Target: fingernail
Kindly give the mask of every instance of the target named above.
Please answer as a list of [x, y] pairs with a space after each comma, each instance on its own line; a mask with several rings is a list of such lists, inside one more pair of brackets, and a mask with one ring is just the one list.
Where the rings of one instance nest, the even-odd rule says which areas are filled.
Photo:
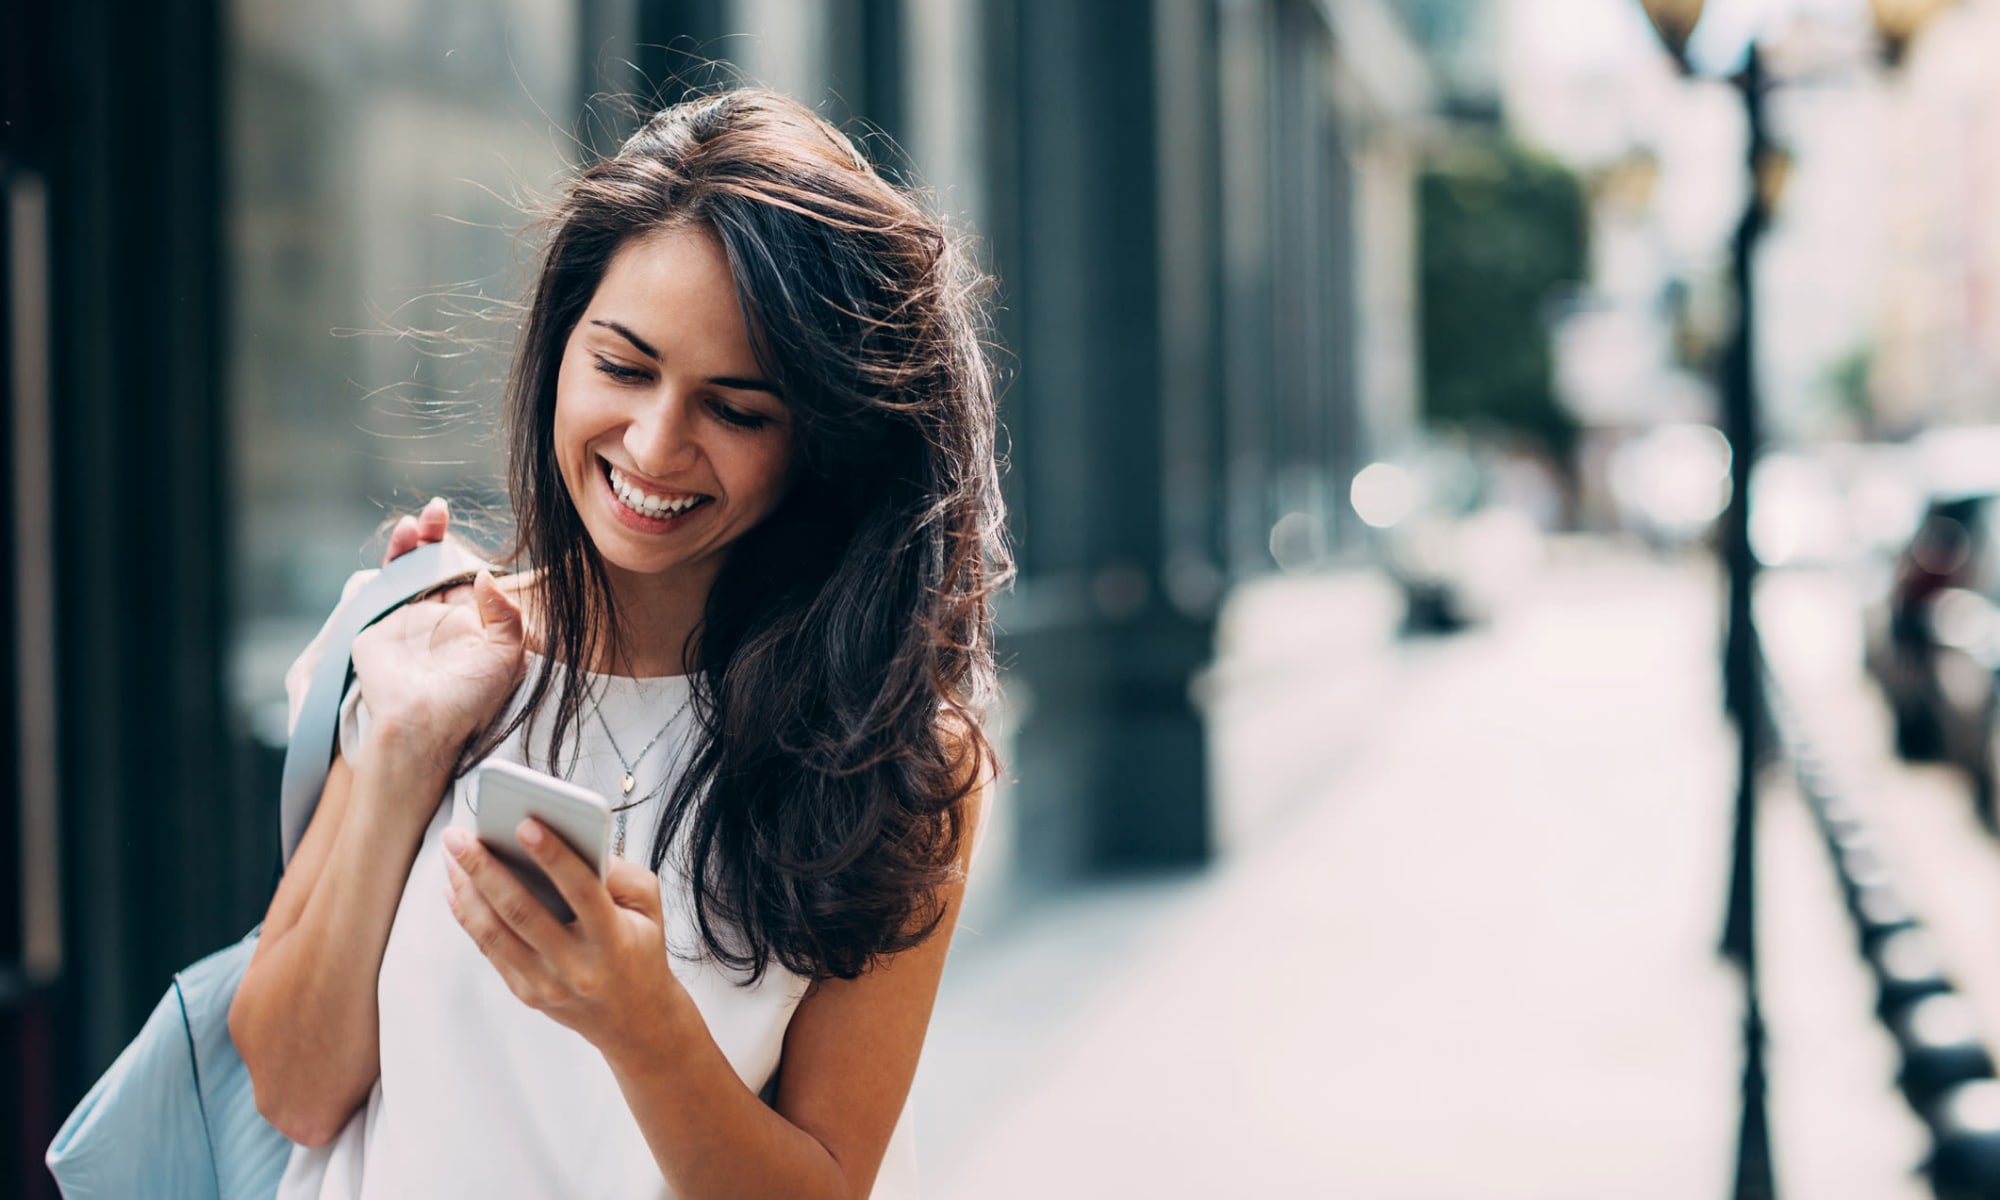
[[544, 836], [541, 828], [538, 823], [532, 820], [524, 820], [518, 828], [516, 832], [524, 844], [531, 846], [537, 846], [541, 844]]
[[454, 826], [446, 829], [442, 836], [443, 843], [448, 851], [455, 856], [462, 855], [471, 843], [471, 837], [463, 830]]

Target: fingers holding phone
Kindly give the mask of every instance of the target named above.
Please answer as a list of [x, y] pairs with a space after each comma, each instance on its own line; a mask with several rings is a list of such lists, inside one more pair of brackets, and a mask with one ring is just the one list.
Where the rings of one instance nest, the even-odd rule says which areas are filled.
[[487, 761], [473, 773], [478, 835], [482, 842], [558, 920], [568, 924], [575, 919], [574, 911], [545, 871], [518, 841], [517, 833], [524, 821], [532, 818], [575, 852], [601, 881], [609, 865], [612, 815], [605, 800], [594, 792], [564, 780], [506, 761]]
[[609, 854], [611, 813], [604, 799], [585, 789], [511, 763], [489, 761], [477, 774], [478, 839], [455, 827], [443, 831], [443, 850], [448, 880], [444, 896], [457, 920], [518, 999], [599, 1045], [626, 1044], [642, 1030], [653, 1030], [677, 1006], [691, 1012], [692, 1000], [674, 975], [667, 951], [656, 875], [640, 864]]

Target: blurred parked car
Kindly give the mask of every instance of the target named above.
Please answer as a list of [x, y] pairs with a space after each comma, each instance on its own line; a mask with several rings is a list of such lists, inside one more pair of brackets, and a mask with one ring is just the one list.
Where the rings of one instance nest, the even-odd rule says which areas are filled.
[[1941, 760], [1960, 766], [1970, 780], [1976, 812], [1988, 828], [2000, 831], [1995, 797], [2000, 778], [2000, 704], [1996, 700], [1996, 670], [2000, 670], [2000, 430], [1956, 430], [1928, 438], [1916, 448], [1932, 493], [1894, 566], [1885, 594], [1866, 612], [1864, 659], [1892, 714], [1896, 753], [1909, 760]]
[[1759, 456], [1752, 481], [1751, 542], [1758, 559], [1765, 567], [1847, 571], [1891, 562], [1904, 549], [1934, 490], [1922, 483], [1919, 448], [1904, 444], [1818, 443], [1769, 449]]
[[1514, 494], [1497, 503], [1491, 485], [1492, 466], [1462, 448], [1434, 447], [1399, 462], [1376, 462], [1363, 469], [1351, 483], [1350, 500], [1358, 516], [1373, 529], [1382, 567], [1402, 592], [1404, 604], [1403, 634], [1415, 636], [1454, 633], [1489, 619], [1503, 600], [1533, 569], [1542, 552], [1542, 528]]

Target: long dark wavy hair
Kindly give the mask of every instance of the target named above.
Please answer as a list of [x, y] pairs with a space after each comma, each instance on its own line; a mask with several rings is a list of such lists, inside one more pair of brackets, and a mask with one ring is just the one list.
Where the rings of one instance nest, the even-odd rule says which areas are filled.
[[965, 830], [963, 802], [994, 762], [980, 722], [995, 690], [990, 597], [1013, 576], [997, 468], [994, 370], [986, 348], [989, 282], [965, 241], [910, 193], [884, 180], [841, 132], [793, 99], [747, 87], [701, 96], [657, 112], [614, 154], [582, 169], [558, 197], [508, 382], [509, 487], [517, 527], [508, 560], [541, 571], [531, 598], [548, 644], [524, 706], [468, 744], [460, 767], [478, 761], [555, 697], [547, 754], [553, 767], [589, 700], [583, 666], [623, 647], [603, 565], [561, 480], [553, 437], [557, 376], [566, 343], [617, 251], [639, 237], [692, 226], [713, 233], [725, 251], [761, 367], [776, 383], [794, 420], [796, 479], [778, 510], [732, 545], [693, 638], [695, 738], [651, 840], [650, 865], [658, 872], [677, 846], [706, 953], [755, 982], [772, 961], [808, 979], [850, 978], [934, 932]]

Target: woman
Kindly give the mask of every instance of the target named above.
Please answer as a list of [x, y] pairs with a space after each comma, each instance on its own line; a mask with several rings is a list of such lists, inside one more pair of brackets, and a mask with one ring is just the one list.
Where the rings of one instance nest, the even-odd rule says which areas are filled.
[[[281, 1196], [831, 1197], [906, 1194], [912, 1165], [903, 1111], [954, 921], [992, 756], [977, 721], [992, 688], [989, 595], [1009, 574], [995, 464], [992, 374], [981, 344], [983, 279], [936, 218], [874, 173], [848, 140], [802, 106], [766, 91], [740, 90], [689, 101], [654, 116], [617, 154], [584, 170], [560, 199], [509, 381], [508, 411], [517, 572], [401, 609], [354, 641], [356, 677], [323, 799], [272, 904], [229, 1020], [266, 1116], [297, 1143]], [[600, 790], [620, 814], [608, 879], [528, 820], [516, 833], [579, 916], [559, 925], [474, 837], [465, 771], [487, 757], [517, 760]], [[392, 535], [392, 554], [445, 532], [436, 504]]]

